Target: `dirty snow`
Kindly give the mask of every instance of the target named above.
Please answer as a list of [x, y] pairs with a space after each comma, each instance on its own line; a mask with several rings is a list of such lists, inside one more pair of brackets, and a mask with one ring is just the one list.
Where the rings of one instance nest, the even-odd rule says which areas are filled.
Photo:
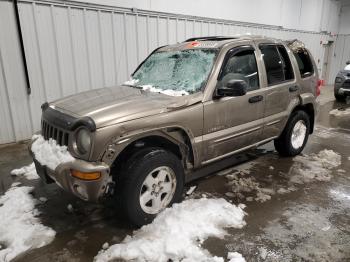
[[16, 176], [22, 176], [29, 180], [32, 180], [40, 178], [36, 172], [36, 171], [34, 163], [31, 164], [18, 169], [15, 169], [11, 171], [11, 175]]
[[264, 233], [259, 241], [263, 240], [269, 242], [269, 246], [278, 247], [279, 252], [276, 259], [272, 259], [270, 252], [266, 251], [267, 261], [343, 261], [342, 246], [350, 241], [350, 237], [346, 233], [346, 229], [341, 227], [332, 226], [332, 221], [335, 216], [346, 217], [347, 208], [340, 208], [336, 207], [335, 209], [324, 208], [318, 205], [306, 204], [299, 204], [299, 203], [286, 209], [280, 218], [268, 222], [268, 225], [262, 229]]
[[299, 184], [306, 183], [317, 180], [318, 181], [329, 181], [331, 178], [331, 174], [332, 170], [341, 164], [341, 156], [337, 153], [332, 150], [325, 149], [316, 154], [304, 155], [298, 156], [293, 159], [295, 163], [292, 168], [290, 174], [292, 175], [291, 182]]
[[0, 197], [0, 242], [2, 246], [2, 250], [0, 247], [0, 261], [10, 261], [20, 254], [28, 250], [41, 247], [47, 245], [54, 239], [55, 231], [50, 228], [43, 225], [37, 217], [40, 212], [34, 207], [38, 202], [30, 194], [34, 188], [25, 186], [21, 187], [12, 186], [4, 195]]
[[113, 245], [105, 251], [100, 251], [98, 255], [95, 257], [96, 261], [107, 261], [120, 258], [125, 260], [144, 261], [166, 261], [170, 260], [175, 261], [224, 261], [224, 258], [214, 257], [206, 250], [200, 247], [203, 241], [209, 237], [216, 237], [223, 238], [226, 234], [225, 228], [231, 227], [236, 228], [241, 228], [245, 225], [244, 218], [245, 212], [243, 211], [244, 205], [235, 206], [222, 199], [190, 199], [178, 204], [176, 204], [160, 213], [151, 224], [144, 226], [140, 229], [134, 232], [133, 236], [127, 236], [122, 243]]
[[[254, 176], [249, 175], [251, 167], [258, 163], [256, 161], [249, 164], [245, 164], [237, 169], [233, 168], [220, 172], [225, 175], [228, 180], [227, 184], [231, 190], [224, 195], [231, 198], [236, 198], [250, 202], [253, 201], [264, 202], [271, 199], [272, 196], [276, 194], [286, 194], [298, 189], [294, 186], [297, 184], [309, 183], [313, 181], [327, 181], [331, 179], [332, 171], [338, 167], [341, 163], [341, 156], [337, 153], [331, 150], [325, 149], [316, 154], [304, 155], [299, 155], [293, 159], [294, 163], [287, 174], [283, 176], [288, 179], [288, 185], [286, 186], [275, 184], [262, 185]], [[273, 170], [270, 165], [268, 170]]]
[[334, 109], [329, 112], [329, 114], [334, 116], [337, 117], [343, 117], [350, 116], [350, 108], [337, 108], [339, 109]]
[[52, 170], [55, 170], [58, 165], [62, 163], [74, 161], [74, 159], [68, 151], [66, 146], [61, 146], [57, 144], [55, 140], [52, 139], [46, 140], [40, 135], [35, 135], [32, 139], [34, 141], [31, 147], [32, 152], [35, 154], [35, 158], [43, 165], [46, 166]]
[[275, 194], [275, 191], [272, 189], [261, 187], [259, 182], [252, 176], [246, 177], [244, 173], [243, 174], [239, 172], [240, 173], [236, 173], [225, 176], [229, 181], [226, 185], [230, 186], [231, 190], [233, 194], [226, 195], [231, 197], [236, 196], [240, 199], [244, 199], [246, 194], [253, 194], [253, 196], [246, 197], [246, 201], [251, 201], [256, 200], [254, 201], [264, 202], [271, 199], [271, 195]]

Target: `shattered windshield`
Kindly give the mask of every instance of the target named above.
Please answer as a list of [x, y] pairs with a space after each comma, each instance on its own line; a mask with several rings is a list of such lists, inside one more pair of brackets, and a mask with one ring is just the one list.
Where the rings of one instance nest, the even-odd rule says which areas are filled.
[[123, 84], [127, 84], [141, 87], [145, 90], [164, 93], [170, 95], [185, 95], [197, 92], [205, 85], [214, 62], [217, 51], [216, 49], [188, 49], [190, 50], [176, 51], [157, 52], [148, 57], [147, 59], [134, 74], [131, 80]]

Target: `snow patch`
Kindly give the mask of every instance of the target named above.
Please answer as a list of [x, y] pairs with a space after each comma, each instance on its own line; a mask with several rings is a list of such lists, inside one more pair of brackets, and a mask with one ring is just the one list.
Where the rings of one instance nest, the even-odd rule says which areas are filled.
[[127, 236], [122, 243], [113, 245], [105, 251], [100, 251], [98, 255], [95, 257], [96, 261], [109, 261], [113, 259], [119, 259], [141, 261], [166, 261], [170, 260], [175, 261], [224, 261], [224, 258], [212, 257], [208, 251], [201, 248], [201, 243], [209, 237], [223, 237], [227, 232], [223, 229], [228, 227], [241, 228], [246, 224], [243, 219], [245, 212], [243, 211], [244, 205], [235, 206], [222, 199], [201, 199], [192, 199], [186, 200], [180, 204], [176, 204], [160, 213], [151, 224], [144, 226], [140, 229], [134, 232], [134, 236]]
[[21, 168], [12, 170], [10, 173], [11, 175], [16, 176], [24, 176], [26, 179], [31, 180], [38, 179], [39, 177], [36, 171], [34, 163], [31, 164], [27, 166], [25, 166]]
[[[151, 92], [160, 93], [171, 96], [180, 96], [189, 95], [189, 93], [187, 91], [183, 90], [178, 90], [166, 89], [164, 90], [160, 88], [157, 88], [151, 85], [139, 85], [139, 87], [142, 87], [142, 90]], [[131, 79], [123, 83], [126, 85], [136, 86], [139, 81], [138, 79]]]
[[329, 181], [331, 178], [331, 174], [332, 170], [341, 164], [341, 156], [337, 153], [332, 150], [325, 149], [316, 154], [306, 155], [302, 156], [298, 156], [293, 159], [295, 163], [291, 170], [294, 175], [291, 178], [291, 182], [299, 184], [308, 183], [315, 180], [320, 181]]
[[350, 108], [337, 108], [339, 109], [334, 109], [329, 112], [329, 114], [334, 116], [337, 117], [341, 117], [350, 116]]
[[4, 243], [6, 245], [0, 251], [0, 261], [10, 261], [20, 254], [34, 248], [39, 248], [48, 244], [53, 240], [56, 233], [52, 229], [41, 224], [40, 220], [37, 217], [39, 212], [34, 206], [38, 203], [31, 195], [33, 188], [31, 187], [16, 187], [12, 186], [4, 195], [0, 197], [0, 243]]
[[34, 154], [36, 159], [41, 163], [39, 164], [46, 166], [52, 170], [55, 170], [58, 165], [64, 163], [74, 161], [74, 159], [68, 151], [66, 146], [61, 146], [56, 143], [56, 141], [50, 138], [49, 140], [45, 140], [43, 136], [39, 135], [36, 135], [31, 139], [35, 141], [32, 144], [31, 149]]

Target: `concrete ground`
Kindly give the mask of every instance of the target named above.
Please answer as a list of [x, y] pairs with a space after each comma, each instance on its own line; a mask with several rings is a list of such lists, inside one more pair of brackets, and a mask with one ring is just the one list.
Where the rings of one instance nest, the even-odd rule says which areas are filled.
[[[246, 201], [250, 193], [243, 193], [237, 197], [237, 195], [227, 194], [230, 190], [226, 176], [214, 174], [209, 177], [192, 182], [191, 185], [197, 185], [194, 195], [211, 195], [224, 198], [236, 204], [243, 203], [247, 206], [245, 210], [248, 214], [245, 219], [248, 224], [242, 229], [231, 229], [225, 239], [207, 239], [203, 246], [214, 255], [226, 257], [228, 251], [238, 251], [249, 261], [350, 261], [350, 159], [350, 117], [336, 117], [328, 114], [331, 109], [350, 106], [333, 100], [332, 87], [324, 87], [320, 98], [320, 110], [317, 120], [317, 127], [304, 150], [305, 154], [317, 153], [324, 149], [330, 149], [342, 155], [342, 164], [333, 171], [331, 181], [315, 181], [297, 184], [292, 192], [272, 195], [271, 199], [262, 203], [255, 201]], [[41, 211], [40, 220], [46, 225], [54, 229], [57, 233], [54, 241], [47, 246], [30, 251], [16, 259], [16, 261], [92, 261], [105, 242], [111, 244], [118, 243], [135, 229], [122, 220], [112, 203], [101, 205], [86, 203], [65, 192], [54, 184], [46, 185], [39, 180], [28, 180], [11, 177], [10, 170], [32, 163], [25, 143], [0, 147], [0, 195], [4, 193], [14, 181], [20, 181], [26, 185], [31, 185], [35, 187], [34, 193], [36, 198], [45, 197], [49, 200], [37, 207]], [[273, 144], [270, 143], [244, 156], [252, 163], [249, 176], [254, 177], [255, 181], [267, 188], [289, 188], [291, 170], [295, 164], [292, 158], [280, 158], [273, 149]], [[71, 211], [66, 207], [70, 204], [74, 207]]]

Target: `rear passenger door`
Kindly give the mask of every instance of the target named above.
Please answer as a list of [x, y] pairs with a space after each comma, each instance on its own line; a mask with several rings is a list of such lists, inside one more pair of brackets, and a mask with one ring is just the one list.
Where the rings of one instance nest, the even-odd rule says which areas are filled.
[[266, 44], [262, 43], [258, 44], [261, 55], [261, 61], [265, 68], [266, 74], [266, 84], [265, 88], [264, 126], [262, 137], [263, 140], [279, 136], [285, 124], [288, 119], [291, 103], [293, 103], [293, 99], [298, 97], [300, 91], [300, 87], [297, 84], [289, 55], [290, 51], [285, 48], [282, 44]]

